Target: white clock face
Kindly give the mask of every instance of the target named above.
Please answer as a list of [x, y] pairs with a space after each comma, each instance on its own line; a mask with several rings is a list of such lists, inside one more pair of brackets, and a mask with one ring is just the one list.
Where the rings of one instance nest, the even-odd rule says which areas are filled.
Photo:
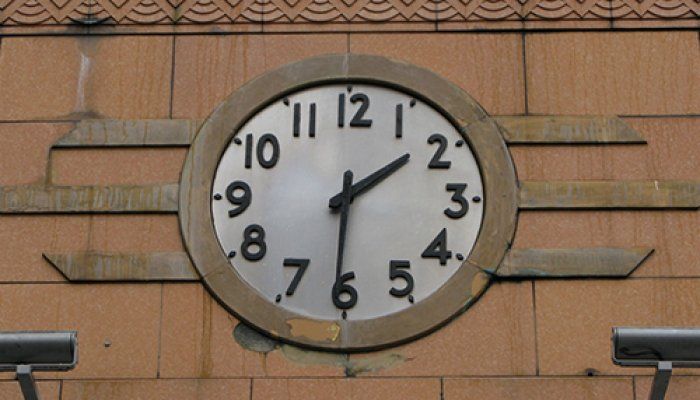
[[474, 156], [465, 140], [444, 116], [427, 104], [399, 91], [369, 84], [343, 85], [334, 84], [318, 86], [294, 93], [260, 110], [237, 133], [222, 155], [213, 181], [211, 211], [218, 241], [236, 273], [273, 305], [307, 317], [325, 320], [365, 320], [389, 315], [409, 308], [437, 292], [459, 268], [474, 246], [482, 222], [484, 205], [482, 179]]

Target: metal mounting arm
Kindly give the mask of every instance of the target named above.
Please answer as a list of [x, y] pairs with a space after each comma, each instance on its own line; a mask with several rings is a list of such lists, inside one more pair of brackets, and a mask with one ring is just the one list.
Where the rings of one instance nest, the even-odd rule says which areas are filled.
[[16, 372], [17, 379], [19, 383], [21, 390], [25, 400], [40, 400], [39, 395], [37, 391], [36, 384], [34, 378], [32, 374], [32, 369], [31, 365], [17, 365]]

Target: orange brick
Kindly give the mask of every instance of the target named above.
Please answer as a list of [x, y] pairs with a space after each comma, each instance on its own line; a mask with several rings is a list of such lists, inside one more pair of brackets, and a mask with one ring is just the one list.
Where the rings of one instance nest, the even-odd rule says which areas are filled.
[[440, 399], [440, 379], [364, 379], [254, 379], [253, 384], [253, 400], [321, 400], [337, 398], [351, 400], [413, 400]]
[[252, 376], [339, 376], [343, 374], [343, 367], [329, 363], [327, 355], [314, 352], [307, 352], [308, 360], [290, 361], [281, 348], [265, 354], [247, 350], [240, 346], [233, 337], [233, 330], [239, 322], [218, 304], [207, 292], [201, 284], [172, 284], [164, 286], [160, 376], [171, 378], [210, 378]]
[[45, 178], [49, 149], [56, 140], [70, 130], [71, 124], [10, 124], [0, 124], [0, 185], [14, 185], [35, 183]]
[[466, 91], [491, 114], [518, 114], [524, 112], [524, 90], [521, 39], [520, 34], [479, 35], [468, 34], [423, 33], [417, 34], [350, 34], [350, 50], [354, 53], [369, 53], [402, 60], [427, 68], [441, 75]]
[[214, 380], [210, 379], [196, 380], [160, 380], [116, 381], [68, 381], [63, 384], [62, 400], [81, 400], [85, 399], [96, 400], [227, 400], [248, 400], [250, 396], [250, 381], [246, 379], [232, 380]]
[[492, 285], [477, 303], [447, 325], [427, 337], [405, 345], [375, 353], [351, 355], [350, 360], [355, 363], [375, 359], [383, 355], [387, 358], [391, 355], [402, 361], [372, 370], [362, 375], [379, 376], [444, 376], [467, 375], [530, 375], [535, 373], [535, 346], [532, 289], [530, 281], [521, 283], [502, 283]]
[[288, 63], [321, 54], [336, 53], [345, 53], [347, 49], [347, 36], [336, 34], [316, 34], [314, 35], [246, 35], [224, 36], [181, 36], [176, 39], [176, 57], [173, 100], [173, 114], [175, 118], [205, 118], [233, 91], [256, 76]]
[[[19, 385], [17, 381], [0, 381], [0, 397], [4, 400], [24, 400], [24, 397], [21, 392]], [[59, 382], [55, 381], [42, 381], [37, 383], [37, 390], [39, 395], [42, 400], [59, 400]]]
[[539, 281], [535, 283], [538, 349], [540, 373], [544, 375], [566, 375], [585, 374], [588, 368], [603, 374], [627, 375], [634, 374], [652, 374], [653, 368], [625, 368], [613, 365], [611, 358], [611, 328], [617, 326], [700, 326], [700, 279], [650, 279], [562, 281]]
[[84, 378], [140, 378], [157, 376], [158, 334], [160, 314], [161, 286], [156, 284], [147, 285], [131, 284], [87, 285], [53, 284], [0, 284], [0, 318], [3, 330], [78, 330], [79, 363], [74, 371], [62, 373], [37, 372], [37, 377]]
[[68, 184], [75, 185], [102, 185], [117, 184], [130, 185], [158, 183], [174, 183], [179, 181], [181, 170], [186, 154], [186, 149], [166, 149], [141, 148], [137, 149], [122, 149], [94, 150], [78, 149], [54, 151], [52, 161], [52, 183], [60, 185]]
[[700, 130], [700, 118], [644, 118], [642, 119], [625, 119], [625, 122], [638, 131], [647, 141], [646, 145], [562, 146], [511, 146], [510, 150], [516, 166], [519, 179], [524, 180], [615, 179], [681, 179], [696, 180], [700, 179], [700, 142], [697, 138], [697, 134]]
[[3, 256], [0, 260], [0, 282], [35, 281], [64, 281], [64, 277], [42, 258], [42, 253], [68, 253], [85, 251], [120, 252], [133, 253], [155, 251], [183, 251], [177, 218], [171, 215], [129, 215], [71, 216], [0, 216], [0, 252]]
[[488, 379], [449, 378], [444, 381], [444, 400], [511, 400], [534, 399], [544, 400], [551, 399], [586, 400], [634, 400], [632, 379], [610, 378], [509, 378]]
[[122, 36], [118, 37], [87, 36], [83, 37], [3, 37], [0, 61], [0, 120], [65, 119], [77, 119], [85, 116], [111, 118], [162, 118], [168, 116], [172, 58], [172, 38], [161, 36]]
[[[677, 376], [674, 370], [665, 398], [667, 400], [675, 400], [692, 399], [697, 396], [698, 390], [700, 390], [700, 377]], [[652, 382], [652, 377], [637, 377], [635, 380], [635, 386], [636, 398], [640, 400], [648, 398]]]
[[697, 250], [700, 246], [700, 237], [697, 233], [700, 222], [700, 212], [695, 210], [683, 211], [577, 211], [520, 212], [514, 247], [519, 248], [570, 248], [593, 247], [650, 247], [656, 250], [634, 273], [633, 276], [700, 276], [700, 255]]
[[526, 36], [527, 79], [529, 112], [547, 114], [625, 114], [629, 115], [648, 114], [696, 114], [700, 112], [700, 54], [696, 32], [659, 31], [655, 32], [591, 32], [532, 34]]

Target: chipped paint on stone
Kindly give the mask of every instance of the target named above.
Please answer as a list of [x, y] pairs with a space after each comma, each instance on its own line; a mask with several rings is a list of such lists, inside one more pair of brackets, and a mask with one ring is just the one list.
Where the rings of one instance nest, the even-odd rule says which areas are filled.
[[54, 186], [34, 185], [0, 186], [0, 214], [43, 213], [161, 213], [178, 211], [178, 184], [158, 184], [154, 185], [134, 186]]
[[502, 128], [504, 139], [510, 144], [603, 144], [607, 143], [626, 144], [643, 144], [647, 142], [635, 130], [630, 127], [620, 118], [616, 116], [504, 116], [495, 118], [497, 122]]
[[649, 248], [633, 248], [629, 249], [609, 248], [583, 248], [579, 249], [514, 249], [510, 251], [497, 271], [496, 276], [503, 278], [532, 279], [541, 278], [601, 277], [626, 277], [645, 261], [654, 250]]
[[44, 254], [44, 258], [50, 263], [70, 281], [198, 281], [199, 277], [185, 252], [174, 252], [172, 253], [116, 254], [102, 253]]
[[189, 146], [202, 122], [198, 120], [83, 120], [77, 123], [75, 128], [56, 142], [52, 147], [119, 147], [168, 146]]
[[278, 348], [279, 342], [266, 336], [243, 323], [238, 323], [233, 331], [233, 336], [237, 343], [247, 350], [263, 353], [268, 353]]
[[520, 181], [519, 208], [524, 209], [611, 209], [620, 208], [643, 209], [669, 209], [673, 208], [684, 209], [696, 209], [700, 207], [700, 181], [656, 181]]
[[292, 336], [297, 337], [303, 337], [315, 341], [328, 341], [333, 342], [337, 340], [340, 334], [341, 328], [337, 323], [330, 321], [320, 321], [301, 318], [295, 318], [285, 321], [290, 328]]

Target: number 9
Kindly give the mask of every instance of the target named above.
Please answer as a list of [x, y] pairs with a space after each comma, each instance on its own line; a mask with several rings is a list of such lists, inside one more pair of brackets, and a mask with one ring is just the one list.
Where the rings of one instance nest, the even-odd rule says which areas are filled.
[[[229, 217], [232, 218], [240, 214], [247, 209], [251, 202], [252, 198], [252, 192], [248, 184], [242, 181], [233, 181], [226, 189], [226, 198], [231, 204], [239, 206], [239, 207], [232, 209], [228, 211]], [[236, 196], [235, 191], [237, 190], [242, 190], [244, 193], [240, 196]]]

